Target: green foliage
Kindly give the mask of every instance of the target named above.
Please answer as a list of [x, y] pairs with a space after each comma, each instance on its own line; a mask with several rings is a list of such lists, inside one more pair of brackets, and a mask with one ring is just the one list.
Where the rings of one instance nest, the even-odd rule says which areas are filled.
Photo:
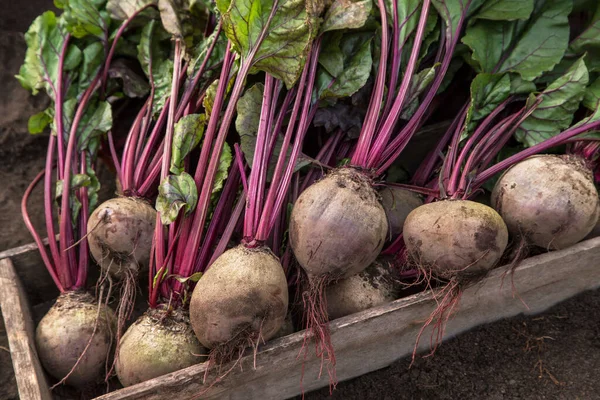
[[569, 32], [568, 16], [571, 10], [572, 0], [536, 0], [534, 9], [529, 19], [525, 20], [498, 21], [478, 20], [468, 28], [462, 41], [473, 50], [472, 59], [476, 62], [477, 72], [495, 73], [510, 72], [516, 72], [525, 80], [532, 81], [547, 71], [551, 70], [563, 57], [568, 46]]
[[[299, 0], [218, 0], [217, 7], [222, 16], [223, 28], [226, 35], [242, 58], [250, 60], [255, 69], [266, 72], [283, 81], [290, 89], [298, 78], [306, 61], [308, 50], [318, 30], [318, 18], [307, 11], [307, 2]], [[256, 46], [261, 37], [260, 46]], [[276, 9], [272, 10], [275, 3]]]
[[[533, 112], [520, 126], [515, 135], [517, 139], [526, 146], [530, 147], [559, 133], [570, 126], [575, 112], [578, 108], [585, 94], [588, 81], [588, 71], [583, 59], [578, 59], [566, 73], [548, 86], [540, 95], [542, 100], [538, 107]], [[533, 99], [533, 95], [529, 96]]]
[[174, 130], [171, 158], [170, 172], [174, 174], [179, 174], [183, 172], [184, 162], [185, 159], [189, 154], [201, 141], [204, 131], [206, 123], [206, 118], [204, 114], [190, 114], [180, 119], [175, 125]]
[[181, 210], [183, 210], [185, 215], [189, 215], [196, 207], [198, 200], [198, 193], [194, 178], [184, 171], [177, 175], [168, 175], [160, 184], [158, 189], [159, 193], [156, 202], [156, 209], [160, 214], [162, 224], [166, 225], [170, 224], [176, 220]]

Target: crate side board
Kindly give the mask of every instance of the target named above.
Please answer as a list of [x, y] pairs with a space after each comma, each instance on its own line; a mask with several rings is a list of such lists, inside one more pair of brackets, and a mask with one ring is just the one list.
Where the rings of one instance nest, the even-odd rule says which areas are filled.
[[[14, 265], [17, 274], [27, 295], [29, 302], [32, 306], [36, 304], [55, 299], [59, 293], [50, 276], [46, 269], [38, 250], [38, 246], [34, 243], [24, 245], [0, 252], [0, 260], [6, 259], [10, 259]], [[44, 237], [43, 242], [48, 251], [48, 239]]]
[[[466, 289], [457, 312], [447, 325], [444, 340], [476, 326], [523, 313], [535, 314], [581, 292], [600, 287], [600, 238], [594, 238], [567, 249], [533, 257], [522, 262], [514, 273], [514, 285], [521, 299], [514, 295], [507, 267], [499, 267], [480, 282]], [[242, 399], [287, 398], [329, 385], [326, 369], [320, 378], [321, 364], [314, 354], [314, 347], [309, 343], [307, 358], [298, 357], [302, 349], [304, 332], [298, 332], [289, 336], [272, 341], [260, 349], [255, 366], [253, 354], [245, 356], [226, 378], [207, 389], [202, 383], [206, 366], [201, 364], [101, 396], [97, 400], [163, 399], [176, 395], [179, 399], [197, 398], [201, 392], [203, 399]], [[378, 307], [333, 321], [330, 325], [332, 341], [336, 351], [338, 380], [347, 380], [387, 366], [412, 352], [418, 332], [435, 307], [431, 292], [418, 294]], [[418, 350], [428, 350], [427, 330]], [[302, 362], [304, 362], [304, 376], [301, 383]], [[211, 375], [208, 382], [215, 378]]]
[[52, 397], [36, 352], [34, 336], [34, 326], [30, 311], [24, 291], [10, 259], [0, 259], [0, 308], [3, 316], [8, 337], [11, 356], [19, 393], [21, 399], [34, 400], [51, 400]]

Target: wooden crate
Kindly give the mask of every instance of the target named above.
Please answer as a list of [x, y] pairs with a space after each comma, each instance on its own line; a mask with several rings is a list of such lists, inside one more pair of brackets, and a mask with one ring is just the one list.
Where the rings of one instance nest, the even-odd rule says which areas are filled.
[[[593, 238], [567, 249], [536, 256], [523, 261], [515, 271], [514, 283], [522, 300], [514, 297], [509, 280], [502, 284], [508, 267], [497, 268], [481, 281], [465, 290], [457, 312], [448, 324], [444, 340], [479, 325], [523, 313], [535, 314], [581, 292], [600, 287], [600, 238]], [[207, 390], [203, 383], [205, 365], [201, 364], [98, 397], [97, 400], [192, 398], [203, 392], [202, 399], [284, 399], [329, 385], [326, 372], [319, 378], [320, 360], [315, 357], [312, 345], [305, 360], [301, 355], [304, 338], [303, 331], [272, 341], [261, 347], [255, 361], [252, 354], [245, 356], [237, 367], [223, 380]], [[336, 351], [338, 380], [345, 380], [385, 367], [412, 352], [417, 333], [436, 305], [431, 292], [423, 292], [385, 305], [333, 321], [330, 325], [333, 345]], [[36, 288], [21, 289], [16, 271], [22, 270], [19, 275], [28, 275], [22, 269], [33, 264], [31, 259], [38, 257], [34, 245], [0, 253], [0, 304], [9, 336], [11, 350], [21, 398], [29, 400], [48, 399], [50, 395], [36, 355], [31, 320], [24, 297]], [[425, 349], [429, 341], [423, 339], [421, 349]], [[303, 362], [305, 375], [301, 380]], [[42, 271], [41, 263], [36, 270]]]

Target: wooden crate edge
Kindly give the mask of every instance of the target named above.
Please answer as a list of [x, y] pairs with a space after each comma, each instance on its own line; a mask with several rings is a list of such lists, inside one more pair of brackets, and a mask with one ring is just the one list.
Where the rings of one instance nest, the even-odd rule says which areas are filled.
[[20, 398], [30, 400], [52, 400], [48, 385], [35, 348], [34, 331], [32, 316], [21, 284], [10, 258], [0, 259], [0, 307], [3, 316], [8, 337], [12, 360]]

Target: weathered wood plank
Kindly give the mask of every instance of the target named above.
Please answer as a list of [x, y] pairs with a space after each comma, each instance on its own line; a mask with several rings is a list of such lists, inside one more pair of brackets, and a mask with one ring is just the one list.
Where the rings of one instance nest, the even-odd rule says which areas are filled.
[[[600, 287], [600, 238], [594, 238], [562, 251], [552, 252], [525, 260], [515, 272], [514, 281], [519, 294], [528, 307], [513, 295], [509, 277], [502, 286], [507, 267], [498, 268], [477, 284], [465, 290], [457, 313], [447, 326], [445, 339], [482, 324], [523, 313], [538, 313], [580, 292]], [[435, 306], [431, 292], [422, 293], [334, 321], [330, 324], [333, 344], [336, 350], [338, 380], [346, 380], [385, 367], [412, 352], [418, 331]], [[201, 398], [206, 399], [282, 399], [329, 385], [326, 373], [319, 378], [320, 362], [313, 354], [313, 346], [309, 347], [309, 353], [304, 362], [304, 377], [301, 385], [302, 358], [298, 358], [303, 342], [303, 331], [271, 342], [261, 348], [253, 368], [253, 355], [245, 356], [241, 362], [242, 370], [238, 366], [221, 382], [210, 388]], [[206, 389], [202, 382], [206, 365], [199, 364], [140, 384], [101, 396], [97, 400], [145, 399], [149, 400], [171, 398], [184, 399], [193, 398]], [[419, 350], [424, 350], [430, 340], [423, 340]]]
[[20, 398], [24, 400], [48, 400], [52, 399], [35, 347], [34, 334], [34, 325], [24, 292], [10, 258], [0, 259], [0, 306], [4, 320], [9, 342], [12, 361], [18, 387]]
[[[28, 298], [29, 304], [34, 305], [46, 301], [52, 300], [58, 296], [58, 291], [45, 267], [38, 250], [38, 246], [34, 243], [30, 243], [25, 245], [0, 252], [0, 260], [10, 258], [13, 263], [16, 267], [16, 272], [21, 281]], [[46, 246], [49, 240], [46, 238], [42, 240]]]

